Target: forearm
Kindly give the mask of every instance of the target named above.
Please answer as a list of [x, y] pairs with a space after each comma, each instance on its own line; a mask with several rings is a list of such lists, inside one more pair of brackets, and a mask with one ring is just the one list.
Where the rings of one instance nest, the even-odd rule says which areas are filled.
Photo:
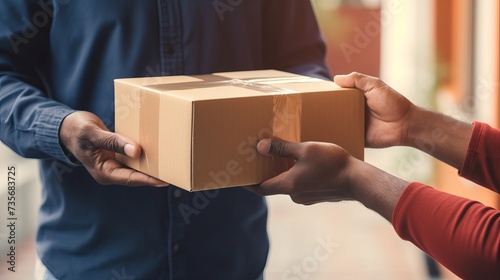
[[21, 156], [32, 158], [56, 158], [62, 160], [66, 160], [67, 158], [59, 143], [58, 131], [63, 118], [74, 111], [64, 105], [45, 97], [40, 90], [30, 85], [11, 76], [0, 73], [0, 98], [1, 102], [0, 111], [0, 140]]
[[466, 123], [452, 118], [436, 112], [421, 108], [417, 108], [411, 117], [407, 136], [403, 145], [414, 147], [458, 169], [460, 169], [465, 159], [468, 145], [472, 132], [472, 124]]
[[403, 193], [395, 209], [392, 221], [395, 229], [401, 238], [410, 241], [462, 278], [467, 279], [497, 279], [500, 272], [500, 256], [499, 252], [500, 244], [500, 211], [484, 206], [478, 202], [444, 193], [419, 183], [412, 183]]
[[457, 274], [465, 279], [496, 279], [500, 270], [499, 250], [500, 246], [500, 212], [474, 201], [437, 191], [430, 187], [417, 183], [409, 183], [363, 162], [357, 160], [351, 166], [350, 197], [361, 202], [367, 207], [375, 211], [393, 223], [395, 229], [400, 237], [413, 243], [425, 252]]
[[[23, 37], [23, 27], [27, 26], [23, 19], [31, 18], [40, 8], [35, 1], [0, 1], [0, 17], [2, 21], [0, 27], [0, 140], [21, 156], [33, 158], [54, 158], [62, 160], [67, 159], [59, 144], [58, 131], [63, 118], [73, 111], [67, 106], [47, 97], [47, 82], [41, 74], [41, 70], [48, 49], [50, 24], [48, 23], [38, 29], [36, 34], [28, 39]], [[12, 37], [15, 33], [18, 37]], [[27, 40], [19, 40], [20, 37]]]
[[389, 221], [391, 221], [393, 211], [402, 193], [409, 183], [403, 180], [385, 172], [367, 163], [355, 159], [351, 159], [353, 166], [348, 176], [350, 179], [350, 196], [354, 199], [360, 202], [368, 208], [373, 210], [381, 215]]

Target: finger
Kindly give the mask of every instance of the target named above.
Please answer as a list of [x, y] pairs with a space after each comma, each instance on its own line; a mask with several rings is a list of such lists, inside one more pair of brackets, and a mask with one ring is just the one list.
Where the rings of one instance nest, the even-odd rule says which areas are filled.
[[300, 143], [293, 143], [280, 140], [262, 139], [257, 145], [257, 150], [262, 154], [271, 156], [288, 157], [298, 159], [299, 155], [299, 152], [301, 145]]
[[135, 170], [127, 168], [121, 168], [113, 171], [113, 177], [116, 183], [122, 185], [134, 187], [135, 186], [149, 186], [162, 187], [170, 185], [165, 182], [145, 174]]
[[289, 178], [290, 174], [290, 171], [286, 171], [272, 178], [265, 181], [257, 186], [252, 186], [252, 190], [260, 195], [265, 196], [280, 194], [289, 194], [293, 189], [291, 186]]
[[270, 155], [269, 153], [270, 147], [272, 140], [273, 139], [261, 139], [257, 144], [257, 148], [258, 152], [264, 155]]
[[374, 84], [378, 79], [375, 78], [367, 75], [355, 72], [353, 72], [347, 75], [336, 75], [334, 78], [334, 82], [338, 84], [338, 85], [342, 87], [353, 88], [357, 88], [363, 91], [368, 91], [375, 86], [374, 85]]
[[99, 183], [104, 185], [113, 184], [129, 186], [154, 186], [159, 187], [168, 186], [169, 184], [156, 178], [150, 176], [130, 168], [126, 167], [115, 161], [110, 161], [105, 165], [106, 170], [94, 177]]
[[92, 143], [98, 148], [111, 151], [125, 155], [133, 158], [137, 158], [141, 155], [141, 150], [140, 145], [129, 139], [128, 138], [112, 132], [101, 130], [95, 130], [91, 138]]
[[341, 201], [352, 200], [342, 193], [334, 190], [332, 191], [309, 192], [304, 192], [293, 195], [290, 196], [293, 201], [298, 204], [309, 205], [318, 203], [323, 202], [337, 202]]
[[351, 73], [347, 75], [338, 75], [334, 76], [334, 82], [341, 87], [351, 88], [355, 87], [355, 80], [353, 74], [354, 73]]

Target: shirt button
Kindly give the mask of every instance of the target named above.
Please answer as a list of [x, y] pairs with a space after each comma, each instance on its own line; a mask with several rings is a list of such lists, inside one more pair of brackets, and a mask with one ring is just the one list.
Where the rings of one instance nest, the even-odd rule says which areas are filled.
[[175, 189], [177, 190], [174, 190], [173, 194], [174, 198], [178, 198], [182, 195], [182, 191], [179, 189]]

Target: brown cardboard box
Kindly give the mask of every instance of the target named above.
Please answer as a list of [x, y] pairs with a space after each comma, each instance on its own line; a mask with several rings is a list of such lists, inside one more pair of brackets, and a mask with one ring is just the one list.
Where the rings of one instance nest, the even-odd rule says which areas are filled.
[[276, 137], [290, 141], [322, 141], [336, 143], [358, 158], [363, 159], [364, 149], [364, 96], [359, 90], [342, 88], [331, 82], [274, 70], [231, 72], [197, 76], [179, 76], [121, 79], [115, 80], [115, 124], [116, 132], [140, 143], [143, 152], [139, 160], [117, 155], [119, 161], [133, 168], [190, 191], [194, 191], [257, 184], [286, 170], [288, 161], [259, 155], [255, 148], [257, 141], [267, 137]]

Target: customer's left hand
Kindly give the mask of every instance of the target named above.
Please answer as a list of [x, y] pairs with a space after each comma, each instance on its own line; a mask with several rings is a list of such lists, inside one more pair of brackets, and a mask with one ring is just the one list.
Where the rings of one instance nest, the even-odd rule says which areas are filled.
[[293, 143], [278, 140], [264, 139], [259, 142], [257, 148], [260, 153], [265, 155], [295, 158], [296, 161], [293, 167], [289, 170], [256, 186], [247, 187], [252, 191], [264, 196], [278, 194], [288, 194], [294, 202], [305, 205], [329, 201], [351, 200], [350, 187], [350, 172], [352, 167], [359, 161], [338, 145], [325, 143], [315, 142]]

